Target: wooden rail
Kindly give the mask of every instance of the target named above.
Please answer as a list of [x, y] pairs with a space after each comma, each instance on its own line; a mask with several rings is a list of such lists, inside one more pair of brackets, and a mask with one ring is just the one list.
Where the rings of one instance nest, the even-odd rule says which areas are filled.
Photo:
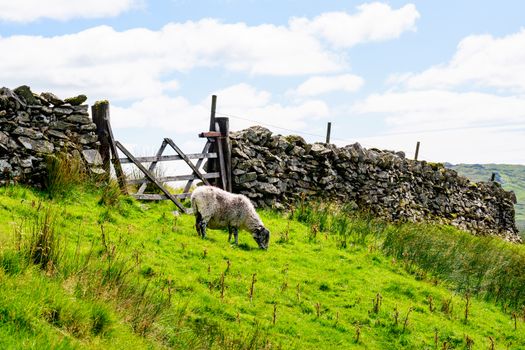
[[[163, 156], [149, 156], [135, 157], [137, 161], [142, 163], [146, 163], [162, 161], [170, 161], [183, 160], [182, 156], [176, 155], [165, 155]], [[199, 159], [203, 158], [206, 159], [213, 158], [217, 158], [217, 153], [196, 153], [192, 154], [188, 154], [186, 155], [188, 159]], [[120, 158], [120, 163], [124, 164], [134, 163], [127, 158]]]
[[[195, 180], [199, 179], [199, 177], [194, 175], [176, 175], [178, 176], [173, 176], [157, 177], [157, 180], [162, 183], [169, 182], [182, 181]], [[127, 180], [128, 185], [129, 184], [139, 184], [151, 182], [148, 179], [144, 178], [142, 179], [131, 179]], [[221, 174], [217, 172], [213, 173], [210, 173], [202, 174], [203, 179], [218, 178], [222, 175]]]
[[176, 197], [169, 192], [163, 185], [163, 184], [159, 182], [151, 172], [147, 169], [139, 162], [135, 158], [120, 142], [116, 141], [116, 147], [126, 155], [144, 174], [148, 179], [150, 181], [156, 185], [166, 196], [169, 199], [178, 207], [181, 211], [186, 212], [186, 210], [182, 204], [178, 201]]
[[[138, 194], [134, 195], [135, 198], [141, 200], [165, 200], [170, 199], [166, 196], [161, 194]], [[182, 199], [187, 198], [191, 196], [191, 193], [184, 193], [180, 194], [174, 194], [173, 196], [179, 199]]]

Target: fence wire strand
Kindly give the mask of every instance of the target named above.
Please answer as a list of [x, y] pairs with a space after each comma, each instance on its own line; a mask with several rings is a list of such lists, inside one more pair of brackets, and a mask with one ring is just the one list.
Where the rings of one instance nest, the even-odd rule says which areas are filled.
[[[286, 128], [260, 121], [234, 115], [228, 113], [216, 112], [217, 115], [219, 115], [232, 118], [241, 120], [248, 121], [262, 125], [290, 132], [301, 135], [311, 136], [320, 138], [325, 140], [326, 135], [315, 134], [297, 130]], [[341, 141], [350, 144], [357, 142], [358, 141], [353, 141], [345, 139], [331, 137], [331, 140]], [[370, 148], [374, 148], [371, 145]]]
[[[492, 124], [477, 126], [452, 127], [448, 128], [420, 130], [388, 133], [379, 134], [373, 137], [402, 136], [412, 134], [449, 131], [462, 130], [480, 129], [492, 127], [525, 127], [525, 124], [521, 123], [509, 123], [505, 124]], [[290, 132], [295, 134], [316, 137], [324, 141], [326, 135], [317, 134], [288, 128], [286, 128], [257, 120], [239, 116], [228, 113], [216, 112], [217, 115], [223, 116], [255, 123], [265, 126]], [[367, 148], [377, 148], [377, 146], [363, 143], [356, 140], [351, 140], [331, 137], [332, 140], [343, 142], [350, 144], [358, 142]], [[499, 150], [503, 152], [525, 151], [525, 148], [516, 148], [512, 149]]]

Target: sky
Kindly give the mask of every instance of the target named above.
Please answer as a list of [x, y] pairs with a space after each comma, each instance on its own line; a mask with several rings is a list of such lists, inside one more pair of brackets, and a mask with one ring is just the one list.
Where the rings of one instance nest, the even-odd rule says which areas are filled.
[[89, 0], [0, 0], [0, 85], [12, 88], [28, 84], [35, 93], [50, 91], [64, 98], [86, 93], [90, 104], [102, 99], [110, 100], [114, 136], [137, 154], [153, 155], [164, 137], [170, 137], [186, 152], [199, 152], [205, 142], [196, 135], [208, 128], [212, 93], [218, 96], [217, 116], [228, 116], [233, 131], [260, 124], [281, 135], [297, 134], [312, 142], [324, 142], [327, 122], [332, 122], [332, 142], [340, 146], [357, 142], [366, 147], [402, 151], [413, 158], [416, 142], [421, 141], [419, 158], [435, 162], [525, 164], [525, 2], [520, 0], [490, 1], [468, 0], [416, 1], [268, 0]]

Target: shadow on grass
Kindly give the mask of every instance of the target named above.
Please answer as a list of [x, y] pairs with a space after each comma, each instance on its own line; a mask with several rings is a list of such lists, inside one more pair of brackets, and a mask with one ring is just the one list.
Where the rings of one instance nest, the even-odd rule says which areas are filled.
[[[255, 250], [257, 249], [250, 246], [246, 243], [241, 243], [236, 246], [236, 247], [241, 250], [246, 251], [250, 251]], [[234, 243], [232, 246], [235, 247]]]

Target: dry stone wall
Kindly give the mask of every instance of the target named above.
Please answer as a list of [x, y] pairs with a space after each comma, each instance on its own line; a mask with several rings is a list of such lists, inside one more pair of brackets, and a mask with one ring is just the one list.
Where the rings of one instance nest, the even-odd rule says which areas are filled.
[[363, 148], [357, 143], [339, 148], [333, 145], [321, 143], [307, 144], [301, 137], [274, 135], [267, 129], [257, 126], [231, 134], [233, 186], [234, 192], [248, 195], [257, 206], [282, 208], [295, 204], [302, 194], [312, 199], [335, 200], [354, 203], [361, 209], [368, 210], [385, 219], [392, 221], [426, 221], [450, 224], [478, 235], [498, 235], [509, 241], [521, 242], [515, 223], [514, 205], [517, 201], [514, 193], [503, 190], [496, 182], [474, 183], [439, 164], [406, 159], [404, 153]]
[[87, 96], [81, 95], [63, 100], [51, 93], [34, 94], [28, 86], [22, 86], [12, 90], [5, 87], [0, 89], [0, 185], [10, 181], [15, 181], [40, 186], [46, 175], [46, 156], [66, 151], [70, 156], [81, 159], [85, 162], [86, 167], [92, 172], [100, 174], [105, 172], [100, 167], [102, 163], [102, 159], [98, 151], [99, 142], [95, 132], [96, 126], [89, 115], [88, 106], [84, 103]]

